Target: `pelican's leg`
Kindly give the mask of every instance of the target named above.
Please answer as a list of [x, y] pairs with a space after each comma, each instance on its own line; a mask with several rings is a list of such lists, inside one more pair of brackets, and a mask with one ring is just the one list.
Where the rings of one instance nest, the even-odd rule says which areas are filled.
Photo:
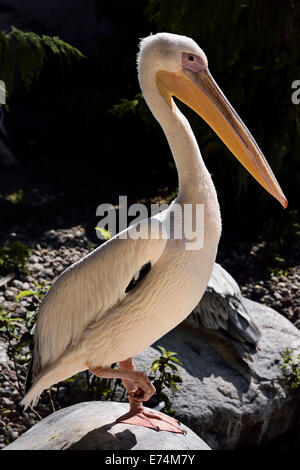
[[147, 410], [143, 407], [142, 402], [146, 401], [155, 393], [155, 389], [147, 376], [143, 373], [138, 371], [133, 371], [134, 367], [131, 358], [120, 362], [120, 369], [112, 369], [107, 367], [103, 368], [90, 369], [92, 373], [101, 378], [120, 378], [122, 381], [128, 393], [130, 408], [129, 412], [117, 419], [117, 422], [119, 422], [147, 427], [159, 431], [166, 431], [183, 434], [184, 432], [180, 427], [178, 421], [157, 411]]

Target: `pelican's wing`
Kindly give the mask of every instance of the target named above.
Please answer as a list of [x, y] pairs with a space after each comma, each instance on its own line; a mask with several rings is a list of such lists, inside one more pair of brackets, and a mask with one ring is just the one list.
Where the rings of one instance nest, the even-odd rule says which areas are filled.
[[228, 333], [231, 338], [237, 340], [238, 342], [251, 344], [255, 346], [257, 344], [260, 337], [260, 333], [258, 328], [248, 313], [243, 303], [242, 298], [228, 296], [224, 297], [217, 294], [215, 291], [208, 289], [205, 293], [201, 301], [198, 306], [198, 312], [202, 322], [203, 326], [209, 329], [216, 329]]
[[189, 321], [198, 325], [209, 329], [220, 330], [227, 333], [236, 340], [242, 343], [257, 344], [260, 337], [260, 333], [258, 328], [245, 308], [241, 292], [237, 283], [219, 264], [215, 263], [212, 274], [205, 293], [197, 306], [189, 317]]
[[[146, 274], [151, 266], [159, 259], [165, 248], [167, 240], [162, 238], [148, 238], [151, 218], [141, 222], [140, 238], [133, 239], [135, 227], [131, 227], [109, 240], [85, 257], [71, 266], [63, 272], [43, 299], [39, 309], [35, 331], [35, 344], [33, 358], [33, 378], [37, 375], [42, 368], [53, 363], [68, 347], [77, 343], [88, 325], [100, 319], [107, 310], [116, 304], [126, 295], [128, 291], [134, 288], [139, 278]], [[127, 239], [121, 237], [127, 235]]]

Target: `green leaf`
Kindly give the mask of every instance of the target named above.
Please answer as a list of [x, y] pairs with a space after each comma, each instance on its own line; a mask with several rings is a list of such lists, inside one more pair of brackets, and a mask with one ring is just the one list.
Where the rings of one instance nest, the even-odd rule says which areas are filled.
[[19, 189], [19, 190], [6, 196], [6, 199], [14, 204], [16, 204], [17, 205], [22, 203], [24, 192], [22, 189]]
[[29, 296], [36, 295], [36, 292], [28, 290], [23, 290], [25, 291], [21, 291], [16, 297], [16, 301], [17, 301], [26, 296]]
[[155, 372], [158, 368], [160, 364], [158, 361], [155, 365], [155, 363], [152, 364], [151, 369]]
[[168, 367], [172, 369], [173, 371], [177, 371], [177, 367], [173, 364], [172, 363], [168, 363]]
[[166, 358], [168, 357], [168, 354], [166, 350], [163, 346], [157, 346], [161, 351], [163, 353], [163, 357]]
[[111, 238], [111, 233], [109, 231], [102, 227], [97, 227], [99, 226], [95, 227], [95, 230], [99, 231], [101, 234], [103, 238], [103, 239], [108, 240]]
[[16, 68], [18, 68], [18, 73], [22, 80], [26, 89], [29, 90], [32, 84], [33, 80], [38, 79], [45, 62], [49, 55], [53, 55], [58, 58], [61, 65], [70, 64], [73, 59], [81, 59], [85, 57], [80, 51], [58, 37], [53, 37], [45, 35], [40, 36], [33, 32], [25, 32], [12, 26], [11, 32], [0, 32], [0, 66], [1, 74], [0, 79], [5, 82], [8, 95], [10, 94], [13, 88], [16, 74]]
[[136, 112], [136, 109], [139, 103], [140, 96], [138, 95], [137, 94], [134, 100], [129, 100], [125, 98], [121, 99], [119, 104], [113, 105], [113, 106], [110, 111], [110, 114], [114, 116], [121, 117], [122, 117], [131, 112], [134, 113]]
[[177, 374], [173, 374], [172, 379], [177, 383], [182, 383], [182, 377]]
[[183, 365], [181, 361], [179, 361], [179, 359], [174, 357], [170, 357], [169, 360], [178, 364], [182, 366]]

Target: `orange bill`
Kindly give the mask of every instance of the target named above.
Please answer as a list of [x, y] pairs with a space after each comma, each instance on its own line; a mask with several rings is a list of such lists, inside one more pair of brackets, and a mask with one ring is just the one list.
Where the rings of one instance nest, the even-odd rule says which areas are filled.
[[203, 69], [197, 72], [187, 69], [176, 72], [172, 72], [161, 70], [157, 73], [157, 84], [163, 96], [170, 106], [172, 106], [172, 101], [171, 97], [175, 96], [190, 107], [205, 120], [216, 133], [235, 156], [255, 179], [286, 208], [288, 202], [281, 189], [269, 165], [252, 135], [228, 101], [212, 77], [207, 67]]

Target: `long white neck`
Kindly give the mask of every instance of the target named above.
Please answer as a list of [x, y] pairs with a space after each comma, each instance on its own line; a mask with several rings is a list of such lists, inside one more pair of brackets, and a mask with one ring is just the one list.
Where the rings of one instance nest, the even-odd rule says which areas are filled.
[[184, 202], [205, 202], [207, 189], [215, 194], [215, 190], [209, 173], [204, 163], [196, 140], [188, 121], [175, 104], [172, 110], [166, 103], [163, 114], [160, 109], [160, 117], [159, 121], [163, 129], [167, 139], [177, 168], [179, 184], [179, 191], [178, 198]]
[[158, 90], [153, 72], [148, 73], [147, 68], [139, 72], [139, 78], [144, 98], [153, 114], [163, 128], [174, 158], [178, 173], [179, 187], [178, 201], [182, 203], [195, 202], [209, 204], [211, 209], [219, 215], [219, 207], [216, 192], [210, 175], [204, 163], [196, 140], [188, 121], [175, 104], [172, 108], [168, 105]]

